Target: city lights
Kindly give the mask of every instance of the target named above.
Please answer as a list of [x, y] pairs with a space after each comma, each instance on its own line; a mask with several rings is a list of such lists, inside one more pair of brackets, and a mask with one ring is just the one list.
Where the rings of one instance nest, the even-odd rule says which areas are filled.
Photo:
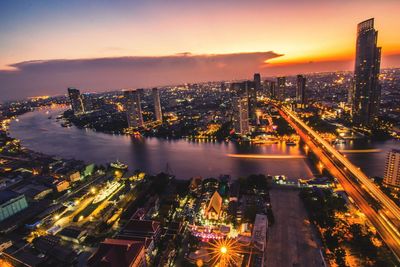
[[234, 239], [222, 239], [220, 240], [216, 240], [208, 243], [209, 245], [210, 252], [214, 266], [226, 267], [231, 266], [237, 266], [241, 260], [241, 254], [244, 252], [240, 244]]
[[337, 1], [255, 1], [217, 3], [176, 0], [172, 1], [149, 1], [144, 6], [128, 0], [113, 4], [101, 0], [96, 7], [75, 1], [34, 4], [0, 1], [0, 9], [7, 16], [0, 16], [5, 45], [0, 47], [0, 60], [4, 70], [0, 74], [0, 266], [196, 266], [200, 267], [333, 266], [397, 266], [400, 260], [400, 145], [400, 64], [397, 20], [400, 1], [383, 0], [341, 4]]

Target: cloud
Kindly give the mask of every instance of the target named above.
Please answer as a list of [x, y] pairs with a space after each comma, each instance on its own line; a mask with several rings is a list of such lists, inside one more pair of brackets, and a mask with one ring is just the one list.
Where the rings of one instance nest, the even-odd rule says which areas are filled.
[[[303, 62], [295, 62], [273, 63], [268, 63], [264, 65], [264, 69], [260, 72], [263, 74], [272, 75], [295, 75], [301, 73], [305, 74], [310, 73], [320, 72], [343, 71], [354, 71], [354, 58], [349, 58], [347, 59], [325, 60], [307, 60]], [[382, 57], [381, 68], [391, 68], [400, 66], [400, 54], [391, 54], [389, 55], [383, 55]]]
[[109, 58], [79, 59], [37, 60], [21, 62], [9, 65], [15, 70], [11, 71], [7, 70], [0, 71], [0, 100], [2, 101], [46, 94], [51, 95], [64, 94], [67, 87], [73, 86], [85, 91], [103, 91], [127, 88], [148, 87], [193, 82], [221, 80], [241, 79], [245, 77], [251, 77], [254, 72], [261, 71], [266, 60], [282, 56], [274, 52], [267, 52], [194, 55], [188, 52], [168, 56], [150, 57], [125, 57]]

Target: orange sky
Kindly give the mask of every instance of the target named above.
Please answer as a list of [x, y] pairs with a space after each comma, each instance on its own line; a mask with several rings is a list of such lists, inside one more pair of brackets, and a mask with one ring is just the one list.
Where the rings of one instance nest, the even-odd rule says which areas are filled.
[[218, 3], [211, 1], [188, 1], [134, 1], [129, 4], [118, 1], [114, 3], [86, 4], [72, 1], [68, 6], [60, 1], [43, 1], [42, 5], [15, 6], [2, 3], [0, 7], [3, 17], [0, 21], [4, 26], [0, 31], [2, 37], [0, 43], [0, 69], [4, 69], [11, 64], [27, 60], [69, 59], [126, 56], [158, 56], [186, 52], [197, 54], [218, 54], [265, 51], [271, 51], [286, 55], [269, 62], [274, 63], [301, 62], [326, 60], [350, 59], [354, 56], [356, 23], [371, 17], [375, 17], [375, 26], [379, 33], [379, 43], [383, 48], [384, 55], [400, 53], [400, 21], [399, 17], [400, 1], [345, 0], [321, 1], [314, 0], [282, 1], [222, 1]]

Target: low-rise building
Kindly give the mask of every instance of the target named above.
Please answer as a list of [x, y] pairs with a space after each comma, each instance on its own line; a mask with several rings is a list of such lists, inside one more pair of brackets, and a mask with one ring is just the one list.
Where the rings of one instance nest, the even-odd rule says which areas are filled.
[[58, 192], [62, 192], [68, 189], [70, 185], [70, 183], [68, 181], [64, 180], [58, 180], [54, 182], [55, 187], [57, 191]]
[[131, 240], [117, 239], [105, 239], [100, 245], [96, 252], [89, 258], [88, 262], [88, 266], [104, 266], [135, 267], [142, 267], [146, 266], [145, 251], [145, 246], [143, 242]]
[[28, 206], [27, 200], [23, 194], [19, 194], [13, 191], [9, 190], [2, 190], [4, 191], [0, 191], [0, 221], [2, 221], [27, 208]]
[[81, 179], [81, 175], [79, 171], [78, 171], [71, 173], [69, 176], [69, 181], [73, 183], [79, 181]]
[[205, 211], [205, 215], [208, 220], [218, 220], [221, 213], [222, 205], [222, 198], [217, 191], [215, 191], [208, 203], [207, 207]]

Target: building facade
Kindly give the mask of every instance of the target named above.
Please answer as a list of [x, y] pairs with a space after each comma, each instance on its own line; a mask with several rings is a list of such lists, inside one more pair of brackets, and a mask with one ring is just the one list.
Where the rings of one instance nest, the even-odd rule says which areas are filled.
[[162, 114], [161, 104], [160, 99], [159, 92], [158, 88], [153, 88], [152, 91], [153, 100], [154, 104], [154, 109], [155, 117], [156, 121], [162, 122], [163, 121]]
[[392, 151], [388, 153], [385, 169], [384, 176], [384, 183], [391, 186], [400, 187], [400, 150], [398, 149], [393, 149]]
[[265, 80], [264, 83], [264, 88], [265, 92], [270, 98], [274, 99], [276, 96], [276, 82], [274, 81], [269, 80]]
[[381, 48], [377, 46], [377, 39], [378, 33], [374, 28], [374, 18], [358, 23], [357, 31], [356, 52], [354, 78], [354, 85], [349, 91], [351, 102], [352, 100], [352, 117], [354, 123], [366, 126], [370, 126], [374, 121], [378, 115], [381, 92], [381, 88], [379, 82], [379, 78], [381, 55]]
[[75, 115], [76, 114], [81, 113], [84, 111], [83, 106], [83, 104], [80, 92], [78, 89], [74, 88], [68, 88], [68, 94], [70, 101], [71, 107]]
[[234, 97], [233, 100], [233, 127], [236, 133], [244, 135], [249, 133], [250, 131], [249, 120], [248, 101], [247, 97], [241, 96], [239, 97]]
[[81, 94], [81, 98], [83, 110], [83, 112], [88, 112], [93, 110], [93, 100], [91, 94], [87, 93], [83, 93], [85, 94]]
[[142, 113], [141, 104], [141, 94], [142, 90], [138, 89], [136, 90], [130, 90], [124, 91], [125, 104], [125, 108], [127, 117], [128, 127], [136, 128], [138, 127], [142, 127], [144, 124]]
[[301, 104], [305, 104], [306, 100], [305, 101], [306, 95], [306, 77], [305, 77], [302, 75], [297, 75], [296, 92], [296, 103]]
[[254, 80], [256, 92], [259, 94], [261, 91], [261, 77], [260, 73], [255, 73], [254, 76]]
[[5, 190], [0, 192], [0, 222], [27, 208], [28, 206], [27, 200], [23, 194], [19, 194], [13, 191]]
[[279, 101], [284, 101], [286, 97], [286, 77], [278, 77], [277, 80], [277, 91], [275, 95], [276, 95], [276, 99], [281, 100]]

